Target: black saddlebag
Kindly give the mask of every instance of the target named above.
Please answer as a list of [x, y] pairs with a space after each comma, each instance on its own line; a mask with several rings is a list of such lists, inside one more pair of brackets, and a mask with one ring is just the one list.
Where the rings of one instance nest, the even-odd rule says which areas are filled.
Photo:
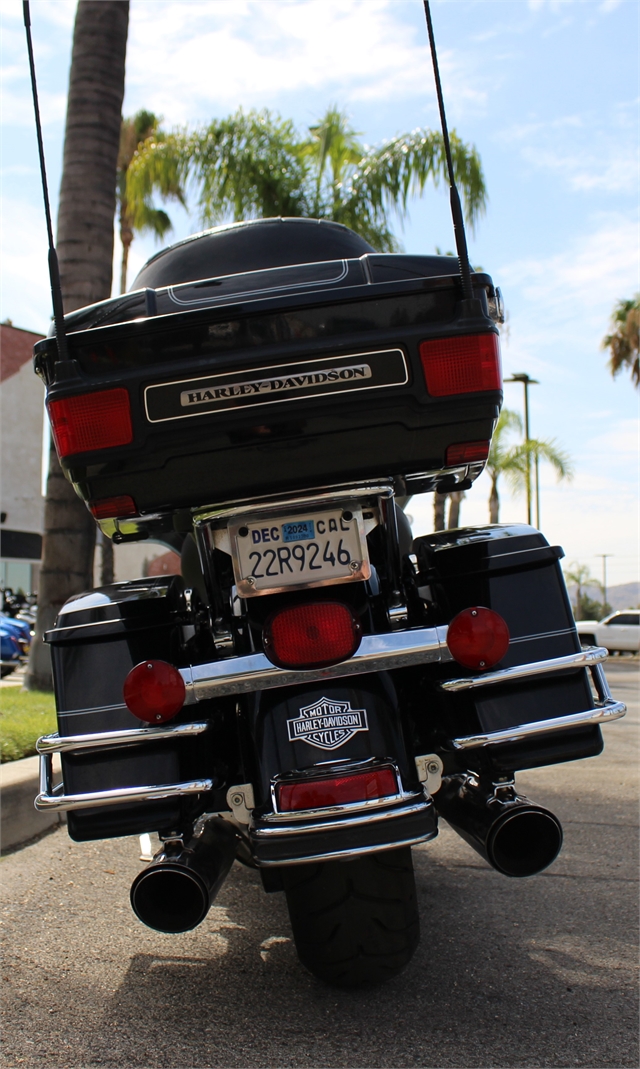
[[[480, 605], [496, 611], [507, 623], [511, 640], [504, 658], [486, 673], [488, 677], [503, 670], [531, 664], [531, 671], [512, 681], [504, 678], [468, 689], [447, 689], [447, 678], [430, 686], [430, 713], [437, 719], [442, 740], [488, 738], [482, 745], [465, 742], [457, 751], [463, 766], [477, 768], [489, 765], [493, 771], [506, 772], [597, 755], [603, 747], [600, 727], [590, 725], [530, 735], [518, 741], [501, 741], [500, 732], [593, 709], [594, 701], [587, 668], [577, 666], [537, 675], [535, 664], [580, 653], [581, 647], [559, 561], [564, 554], [560, 547], [550, 546], [542, 534], [530, 526], [505, 524], [445, 531], [414, 540], [423, 593], [429, 598], [435, 623], [449, 623], [461, 610]], [[445, 675], [450, 679], [481, 678], [483, 673], [448, 664]]]
[[[63, 607], [52, 630], [45, 635], [51, 649], [59, 735], [65, 737], [150, 727], [135, 717], [124, 704], [123, 685], [129, 670], [142, 661], [153, 657], [180, 666], [184, 661], [184, 646], [193, 629], [185, 602], [183, 580], [177, 575], [115, 584], [72, 598]], [[210, 774], [211, 762], [206, 734], [192, 738], [166, 739], [109, 748], [99, 747], [61, 754], [64, 794], [74, 795], [126, 788], [180, 783]], [[183, 826], [200, 795], [191, 800], [182, 798], [75, 809], [68, 812], [69, 836], [78, 841], [161, 830], [167, 832]], [[195, 719], [187, 708], [171, 724]]]

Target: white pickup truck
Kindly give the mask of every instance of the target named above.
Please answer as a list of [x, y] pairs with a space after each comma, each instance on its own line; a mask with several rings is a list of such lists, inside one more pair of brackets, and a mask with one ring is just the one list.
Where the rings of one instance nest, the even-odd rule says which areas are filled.
[[599, 622], [590, 620], [577, 622], [577, 631], [583, 645], [594, 645], [606, 647], [610, 653], [619, 652], [631, 652], [638, 653], [640, 648], [640, 609], [633, 609], [614, 612]]

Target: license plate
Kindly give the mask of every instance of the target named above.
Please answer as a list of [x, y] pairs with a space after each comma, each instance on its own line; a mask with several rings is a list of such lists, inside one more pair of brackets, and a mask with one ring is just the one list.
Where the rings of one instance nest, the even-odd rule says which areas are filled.
[[313, 587], [369, 579], [370, 571], [361, 507], [349, 504], [293, 514], [255, 517], [255, 515], [236, 518], [229, 528], [237, 593], [243, 597], [276, 592], [284, 589]]

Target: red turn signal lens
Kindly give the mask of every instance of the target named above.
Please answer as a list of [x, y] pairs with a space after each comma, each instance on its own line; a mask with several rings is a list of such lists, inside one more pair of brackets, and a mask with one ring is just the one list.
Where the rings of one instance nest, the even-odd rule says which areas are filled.
[[510, 636], [508, 627], [504, 619], [493, 610], [479, 606], [475, 606], [464, 610], [455, 616], [449, 625], [447, 636], [447, 645], [454, 659], [463, 666], [473, 669], [488, 669], [497, 664], [505, 655], [509, 646]]
[[138, 513], [137, 507], [133, 499], [128, 495], [121, 495], [115, 497], [89, 502], [89, 509], [96, 520], [100, 520], [122, 518], [136, 516]]
[[443, 396], [502, 389], [502, 382], [499, 340], [495, 333], [482, 334], [435, 339], [421, 342], [419, 351], [428, 392], [432, 396]]
[[161, 660], [148, 660], [142, 662], [133, 668], [126, 677], [123, 690], [124, 701], [135, 717], [152, 724], [158, 724], [172, 719], [183, 707], [186, 694], [185, 684], [178, 670], [173, 666]]
[[459, 464], [463, 464], [480, 461], [485, 461], [488, 457], [490, 445], [490, 441], [485, 440], [481, 441], [477, 441], [458, 443], [451, 445], [446, 449], [445, 458], [445, 462], [446, 466], [453, 466]]
[[58, 454], [61, 458], [73, 454], [129, 444], [133, 439], [129, 393], [124, 387], [47, 402], [53, 436]]
[[345, 604], [337, 602], [318, 602], [285, 609], [274, 614], [266, 623], [263, 633], [263, 643], [266, 654], [272, 662], [281, 667], [302, 668], [322, 667], [345, 660], [354, 654], [360, 644], [361, 630], [358, 622]]
[[392, 769], [384, 768], [327, 779], [310, 779], [289, 783], [281, 783], [278, 787], [278, 806], [280, 811], [292, 811], [322, 808], [398, 795], [398, 786], [395, 774]]

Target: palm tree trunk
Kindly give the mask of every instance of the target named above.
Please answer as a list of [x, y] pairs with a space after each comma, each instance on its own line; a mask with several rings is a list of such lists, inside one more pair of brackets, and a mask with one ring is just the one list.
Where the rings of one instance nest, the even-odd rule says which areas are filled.
[[[111, 293], [117, 157], [119, 145], [129, 11], [129, 0], [79, 0], [75, 23], [68, 100], [57, 237], [63, 300], [66, 312], [108, 298]], [[49, 651], [41, 639], [67, 598], [93, 585], [93, 558], [95, 542], [95, 526], [92, 517], [64, 477], [52, 445], [45, 505], [45, 525], [36, 630], [25, 685], [31, 689], [52, 689]]]
[[434, 531], [445, 530], [445, 508], [446, 500], [448, 495], [434, 492]]
[[122, 248], [121, 270], [120, 281], [120, 293], [125, 293], [127, 286], [128, 261], [130, 248], [134, 236], [132, 228], [128, 221], [125, 208], [123, 204], [120, 220], [120, 236]]
[[450, 500], [448, 522], [448, 529], [459, 528], [459, 523], [461, 503], [466, 494], [462, 491], [454, 491], [449, 496]]
[[491, 484], [491, 488], [489, 500], [489, 517], [490, 523], [499, 523], [499, 497], [497, 489], [497, 479], [493, 477]]

